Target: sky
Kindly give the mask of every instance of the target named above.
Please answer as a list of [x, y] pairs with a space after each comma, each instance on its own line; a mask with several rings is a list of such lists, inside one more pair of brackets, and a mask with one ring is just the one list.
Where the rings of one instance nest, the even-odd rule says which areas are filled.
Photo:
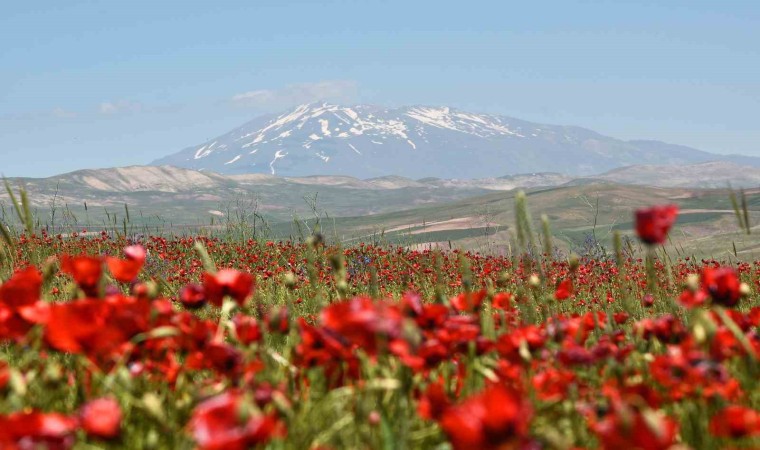
[[760, 154], [760, 2], [755, 0], [557, 1], [335, 0], [176, 1], [40, 0], [5, 2], [0, 15], [0, 175], [44, 177], [79, 169], [143, 164], [220, 135], [261, 114], [279, 112], [297, 104], [318, 100], [398, 106], [417, 104], [451, 106], [477, 112], [501, 114], [537, 122], [581, 126], [621, 139], [656, 139], [720, 153]]

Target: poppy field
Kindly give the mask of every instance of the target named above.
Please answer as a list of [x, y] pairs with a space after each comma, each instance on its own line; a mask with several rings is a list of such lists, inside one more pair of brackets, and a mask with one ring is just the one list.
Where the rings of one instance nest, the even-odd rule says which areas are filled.
[[262, 242], [222, 236], [126, 236], [109, 232], [53, 235], [31, 226], [14, 234], [5, 229], [0, 244], [0, 449], [91, 449], [101, 448], [190, 449], [617, 449], [760, 448], [760, 263], [672, 258], [662, 247], [679, 214], [675, 205], [634, 210], [636, 249], [617, 240], [608, 257], [580, 257], [553, 252], [548, 224], [537, 234], [523, 204], [515, 228], [515, 252], [508, 256], [360, 244], [345, 248], [326, 242], [316, 233], [302, 242]]

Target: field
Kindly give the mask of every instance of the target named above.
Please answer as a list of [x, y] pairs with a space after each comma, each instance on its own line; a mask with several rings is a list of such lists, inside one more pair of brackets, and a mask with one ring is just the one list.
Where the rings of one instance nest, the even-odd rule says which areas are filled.
[[[608, 179], [623, 179], [633, 183], [637, 178], [623, 176], [637, 167], [622, 169], [603, 179], [577, 179], [557, 174], [534, 174], [479, 180], [408, 179], [394, 176], [370, 180], [333, 176], [291, 178], [257, 174], [231, 176], [167, 167], [134, 167], [80, 171], [43, 179], [9, 179], [12, 186], [25, 186], [35, 218], [50, 234], [68, 234], [85, 229], [97, 232], [104, 229], [127, 235], [174, 235], [223, 234], [246, 240], [304, 240], [318, 225], [328, 242], [348, 246], [364, 242], [421, 249], [433, 248], [470, 250], [488, 254], [509, 255], [509, 241], [514, 232], [516, 186], [524, 186], [536, 217], [544, 213], [551, 221], [555, 245], [566, 255], [572, 252], [584, 255], [597, 241], [609, 247], [615, 230], [633, 239], [632, 210], [642, 205], [676, 203], [683, 211], [665, 250], [675, 257], [754, 260], [760, 258], [760, 240], [741, 232], [736, 223], [727, 188], [711, 189], [684, 186], [687, 171], [696, 185], [721, 183], [725, 176], [736, 174], [737, 169], [701, 172], [701, 165], [682, 168], [649, 167], [645, 172], [647, 183], [657, 176], [663, 182], [674, 181], [674, 187], [612, 183]], [[747, 210], [753, 227], [760, 222], [760, 190], [746, 189]], [[0, 192], [0, 221], [8, 223], [16, 218], [8, 195], [5, 191]]]
[[[724, 193], [613, 187], [603, 189], [579, 186], [518, 193], [496, 193], [448, 204], [366, 217], [303, 221], [298, 240], [253, 239], [248, 224], [203, 230], [199, 235], [130, 233], [117, 230], [49, 232], [33, 217], [24, 194], [13, 207], [20, 227], [3, 227], [0, 250], [0, 448], [21, 449], [167, 448], [240, 449], [575, 449], [757, 448], [760, 444], [760, 261], [754, 261], [757, 193], [741, 197], [738, 212]], [[643, 205], [678, 201], [681, 211], [668, 241], [669, 217], [636, 217], [630, 204]], [[493, 251], [476, 252], [447, 247], [452, 232], [475, 231], [455, 238]], [[571, 254], [573, 242], [589, 236], [595, 237], [583, 255]], [[354, 239], [329, 239], [338, 228], [352, 231]], [[531, 221], [526, 202], [547, 220]], [[426, 246], [405, 239], [424, 235]], [[709, 237], [698, 242], [695, 232]]]

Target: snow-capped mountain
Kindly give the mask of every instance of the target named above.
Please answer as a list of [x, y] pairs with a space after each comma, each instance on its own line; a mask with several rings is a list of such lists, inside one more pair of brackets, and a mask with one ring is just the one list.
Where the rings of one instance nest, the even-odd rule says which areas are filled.
[[301, 105], [281, 115], [260, 117], [222, 136], [155, 161], [154, 165], [166, 165], [231, 174], [262, 173], [290, 176], [321, 175], [346, 175], [362, 178], [397, 175], [416, 179], [426, 177], [457, 178], [481, 178], [533, 172], [557, 172], [574, 175], [586, 175], [634, 164], [685, 164], [716, 160], [733, 161], [760, 166], [760, 158], [718, 155], [690, 148], [653, 141], [623, 141], [577, 127], [537, 124], [502, 116], [464, 112], [452, 108], [419, 106], [390, 109], [367, 105], [345, 106], [323, 103]]

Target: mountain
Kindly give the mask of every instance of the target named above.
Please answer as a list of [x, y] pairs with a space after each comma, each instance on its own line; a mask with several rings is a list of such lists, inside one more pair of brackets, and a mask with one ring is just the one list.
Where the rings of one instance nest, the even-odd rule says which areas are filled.
[[750, 188], [760, 186], [760, 168], [748, 166], [726, 161], [714, 161], [697, 164], [665, 166], [659, 165], [639, 165], [629, 166], [613, 170], [600, 175], [590, 177], [584, 180], [601, 180], [623, 184], [631, 184], [662, 187], [715, 188], [725, 188], [729, 186], [736, 188]]
[[151, 163], [229, 174], [262, 173], [289, 176], [340, 175], [364, 178], [399, 176], [415, 179], [429, 177], [453, 179], [478, 179], [525, 173], [554, 172], [577, 176], [590, 175], [633, 164], [679, 165], [719, 160], [760, 167], [760, 158], [713, 154], [691, 148], [654, 141], [623, 141], [579, 127], [537, 124], [503, 116], [470, 113], [447, 107], [414, 106], [391, 109], [366, 105], [348, 106], [323, 103], [302, 105], [280, 115], [259, 117], [226, 134]]

